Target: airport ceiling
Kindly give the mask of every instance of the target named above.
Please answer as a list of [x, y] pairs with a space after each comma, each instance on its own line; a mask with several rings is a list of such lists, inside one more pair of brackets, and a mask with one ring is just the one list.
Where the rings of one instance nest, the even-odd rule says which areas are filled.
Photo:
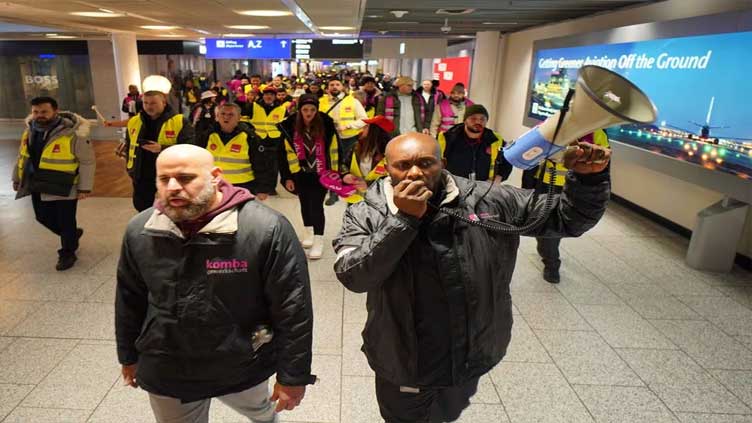
[[[0, 1], [0, 39], [20, 39], [29, 40], [74, 38], [79, 39], [105, 38], [116, 32], [134, 32], [139, 39], [158, 39], [195, 40], [203, 37], [244, 36], [326, 37], [330, 36], [397, 37], [410, 36], [427, 37], [472, 38], [477, 31], [490, 30], [511, 32], [526, 28], [649, 2], [657, 0], [477, 0], [187, 0], [41, 0], [29, 1]], [[451, 31], [442, 30], [446, 18]]]

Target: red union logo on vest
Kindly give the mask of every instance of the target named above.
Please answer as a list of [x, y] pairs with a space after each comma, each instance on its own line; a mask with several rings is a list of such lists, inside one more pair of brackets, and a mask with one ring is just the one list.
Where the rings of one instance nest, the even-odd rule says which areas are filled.
[[172, 130], [166, 130], [165, 132], [165, 136], [168, 138], [174, 138], [175, 136], [175, 132]]
[[275, 120], [279, 119], [279, 115], [278, 114], [274, 114], [273, 116], [272, 114], [272, 118]]
[[348, 107], [350, 106], [346, 107], [345, 107], [344, 111], [347, 113], [353, 112], [351, 111], [353, 110], [352, 107]]
[[54, 144], [53, 151], [51, 152], [56, 153], [60, 153], [61, 149], [61, 148], [59, 144], [56, 144], [55, 146]]
[[385, 167], [380, 165], [374, 169], [374, 173], [381, 175], [385, 174], [386, 172]]
[[239, 153], [241, 150], [241, 146], [238, 144], [232, 144], [231, 147], [231, 152], [235, 153]]
[[214, 151], [215, 150], [217, 149], [217, 145], [215, 144], [211, 144], [210, 146], [210, 150]]
[[246, 260], [230, 259], [221, 259], [217, 258], [211, 260], [207, 259], [206, 262], [207, 275], [216, 274], [244, 273], [248, 273], [248, 263]]

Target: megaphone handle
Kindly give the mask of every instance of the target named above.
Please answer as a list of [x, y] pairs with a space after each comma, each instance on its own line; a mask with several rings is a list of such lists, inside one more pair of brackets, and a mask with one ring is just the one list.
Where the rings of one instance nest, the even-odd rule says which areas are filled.
[[556, 138], [558, 134], [562, 124], [565, 116], [569, 109], [569, 105], [574, 94], [574, 89], [570, 88], [567, 93], [560, 111], [559, 117], [553, 136], [551, 140], [551, 144], [555, 144]]

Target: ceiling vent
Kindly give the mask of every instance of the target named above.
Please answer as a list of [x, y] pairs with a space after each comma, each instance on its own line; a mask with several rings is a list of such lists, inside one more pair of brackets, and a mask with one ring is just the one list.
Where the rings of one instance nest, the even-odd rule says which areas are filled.
[[472, 8], [460, 9], [445, 9], [441, 8], [443, 9], [439, 9], [434, 13], [441, 15], [463, 15], [473, 13], [476, 9]]

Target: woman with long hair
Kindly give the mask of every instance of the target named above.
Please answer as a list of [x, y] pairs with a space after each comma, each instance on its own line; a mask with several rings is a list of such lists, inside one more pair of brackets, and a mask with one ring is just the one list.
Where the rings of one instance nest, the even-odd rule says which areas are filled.
[[367, 125], [360, 133], [359, 138], [349, 162], [343, 158], [343, 163], [350, 163], [348, 171], [342, 178], [343, 182], [356, 188], [356, 192], [345, 198], [347, 202], [352, 204], [363, 200], [363, 196], [368, 187], [377, 180], [387, 175], [385, 164], [385, 148], [391, 138], [390, 134], [395, 128], [394, 123], [382, 115], [378, 115], [373, 118], [364, 120]]
[[287, 190], [297, 195], [300, 202], [301, 212], [305, 230], [301, 240], [304, 248], [309, 249], [308, 254], [309, 259], [320, 259], [323, 253], [323, 239], [325, 223], [324, 202], [327, 191], [320, 180], [338, 169], [337, 138], [335, 124], [331, 118], [318, 110], [318, 98], [310, 93], [299, 97], [297, 113], [291, 115], [278, 125], [284, 137], [285, 149], [280, 149], [279, 166], [282, 183]]

